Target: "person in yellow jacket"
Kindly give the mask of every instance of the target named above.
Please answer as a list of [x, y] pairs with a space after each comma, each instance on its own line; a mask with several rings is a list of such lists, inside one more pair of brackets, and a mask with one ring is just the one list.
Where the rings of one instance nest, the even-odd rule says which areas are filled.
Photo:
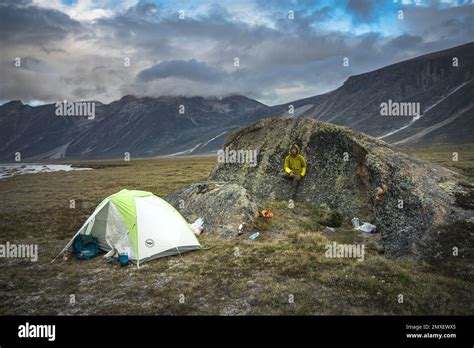
[[300, 153], [300, 148], [294, 143], [290, 148], [289, 153], [285, 159], [284, 166], [285, 174], [283, 175], [284, 179], [292, 181], [293, 193], [293, 198], [296, 194], [297, 190], [302, 178], [306, 175], [306, 161], [304, 157]]

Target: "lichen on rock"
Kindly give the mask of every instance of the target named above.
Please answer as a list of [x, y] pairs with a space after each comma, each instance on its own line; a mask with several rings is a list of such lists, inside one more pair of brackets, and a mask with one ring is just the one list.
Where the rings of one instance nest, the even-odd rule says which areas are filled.
[[[284, 160], [291, 145], [296, 144], [301, 148], [308, 165], [307, 174], [299, 186], [295, 200], [320, 205], [324, 204], [347, 218], [358, 217], [362, 220], [376, 224], [388, 256], [396, 257], [411, 254], [419, 255], [418, 245], [421, 238], [425, 240], [436, 237], [436, 229], [440, 226], [473, 217], [473, 210], [456, 204], [456, 197], [469, 197], [470, 189], [459, 184], [454, 172], [436, 165], [432, 165], [401, 152], [382, 141], [346, 128], [310, 119], [296, 118], [273, 118], [260, 121], [253, 125], [236, 131], [227, 138], [224, 147], [229, 149], [255, 151], [259, 154], [256, 166], [247, 166], [240, 163], [218, 163], [210, 175], [210, 180], [228, 182], [242, 186], [259, 200], [291, 199], [291, 183], [281, 178]], [[451, 189], [446, 191], [446, 184]]]
[[205, 232], [218, 235], [224, 238], [229, 238], [235, 236], [241, 223], [252, 223], [258, 216], [258, 211], [257, 204], [254, 198], [248, 194], [247, 190], [241, 186], [236, 184], [223, 182], [202, 182], [184, 186], [164, 198], [177, 209], [189, 222], [193, 222], [199, 217], [203, 218], [205, 225]]

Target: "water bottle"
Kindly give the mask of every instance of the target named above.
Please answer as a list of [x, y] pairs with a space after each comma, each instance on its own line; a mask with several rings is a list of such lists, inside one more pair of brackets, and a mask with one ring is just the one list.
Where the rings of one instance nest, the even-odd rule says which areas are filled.
[[252, 240], [254, 240], [259, 236], [259, 232], [255, 232], [257, 233], [253, 233], [249, 238]]

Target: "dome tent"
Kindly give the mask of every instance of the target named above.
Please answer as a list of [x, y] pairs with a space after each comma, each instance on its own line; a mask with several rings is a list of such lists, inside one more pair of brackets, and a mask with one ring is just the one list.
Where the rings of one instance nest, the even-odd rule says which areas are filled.
[[200, 249], [200, 244], [186, 221], [176, 209], [167, 202], [149, 192], [125, 189], [104, 199], [97, 207], [93, 213], [61, 252], [61, 253], [70, 248], [78, 234], [93, 235], [98, 239], [100, 249], [108, 251], [128, 254], [129, 260], [135, 261], [139, 264], [155, 258], [173, 255], [193, 250]]

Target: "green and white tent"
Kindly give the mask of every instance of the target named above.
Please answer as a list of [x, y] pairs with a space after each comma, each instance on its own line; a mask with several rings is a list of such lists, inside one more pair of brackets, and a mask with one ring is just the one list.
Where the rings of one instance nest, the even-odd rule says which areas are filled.
[[122, 190], [106, 198], [99, 204], [93, 213], [65, 247], [61, 253], [70, 248], [76, 236], [80, 234], [92, 235], [98, 238], [99, 246], [102, 250], [109, 251], [109, 255], [127, 253], [130, 260], [134, 260], [139, 264], [152, 259], [176, 254], [198, 249], [201, 247], [196, 237], [187, 222], [177, 210], [167, 202], [149, 192], [133, 190]]

